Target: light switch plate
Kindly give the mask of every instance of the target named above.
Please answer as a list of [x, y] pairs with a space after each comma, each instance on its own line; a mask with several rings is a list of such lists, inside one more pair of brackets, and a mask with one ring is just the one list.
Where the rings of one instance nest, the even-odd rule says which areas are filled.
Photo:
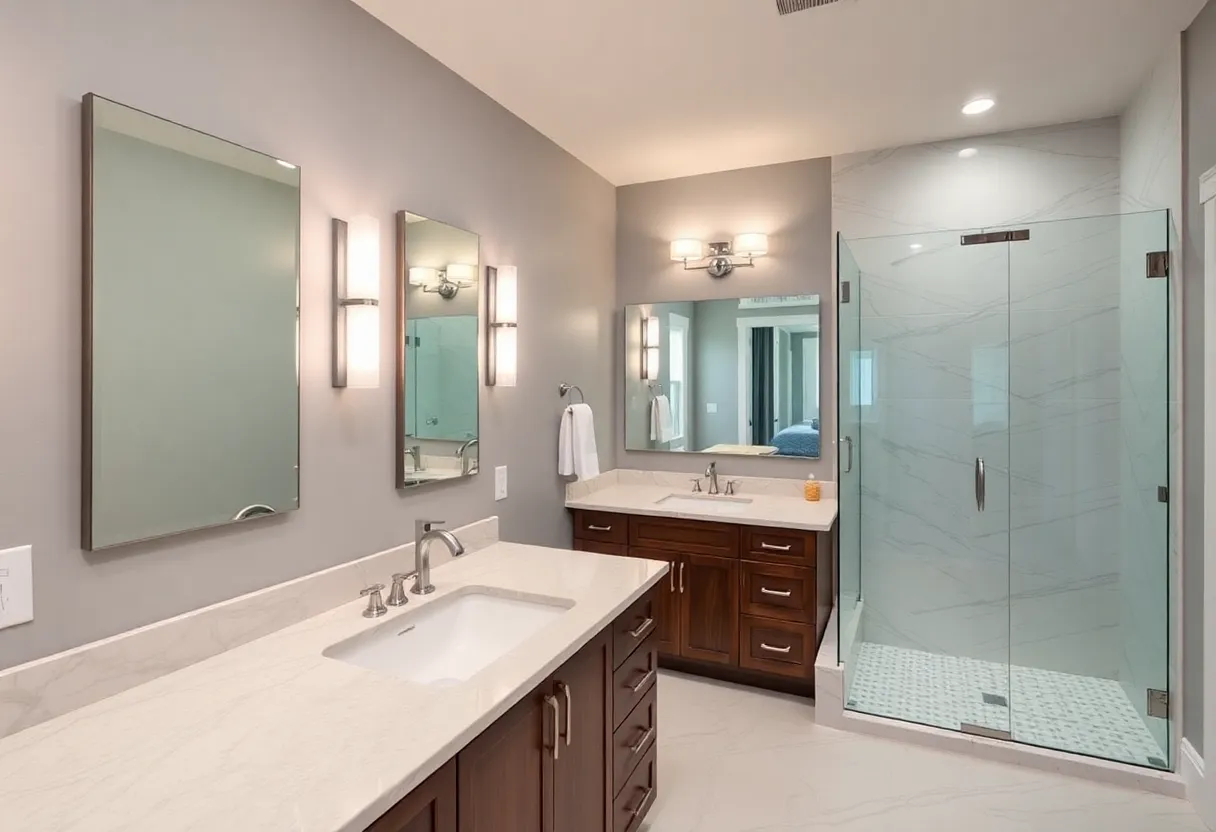
[[33, 621], [32, 554], [32, 546], [23, 546], [0, 551], [0, 629]]
[[716, 414], [718, 409], [717, 403], [706, 403], [706, 412], [709, 414]]
[[499, 466], [495, 468], [495, 501], [501, 501], [507, 499], [508, 495], [508, 470], [506, 466]]

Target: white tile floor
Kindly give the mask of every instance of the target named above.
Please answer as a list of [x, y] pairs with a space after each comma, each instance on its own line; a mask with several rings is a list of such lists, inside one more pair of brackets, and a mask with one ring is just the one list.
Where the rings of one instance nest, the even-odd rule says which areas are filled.
[[[847, 707], [851, 710], [955, 730], [965, 723], [1011, 732], [1016, 741], [1110, 760], [1167, 769], [1167, 756], [1134, 709], [1122, 686], [1116, 681], [930, 653], [867, 642], [861, 646], [847, 692]], [[984, 694], [1003, 696], [1004, 704], [985, 703]]]
[[1205, 828], [1188, 803], [1178, 800], [816, 726], [809, 701], [663, 672], [659, 682], [659, 796], [642, 830], [653, 832], [956, 832], [1205, 832]]

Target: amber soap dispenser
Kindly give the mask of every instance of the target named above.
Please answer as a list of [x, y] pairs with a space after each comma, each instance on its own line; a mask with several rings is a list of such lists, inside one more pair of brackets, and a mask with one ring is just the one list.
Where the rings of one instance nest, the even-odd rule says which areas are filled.
[[815, 478], [814, 474], [810, 474], [804, 485], [804, 496], [806, 501], [815, 502], [820, 501], [821, 491], [820, 483]]

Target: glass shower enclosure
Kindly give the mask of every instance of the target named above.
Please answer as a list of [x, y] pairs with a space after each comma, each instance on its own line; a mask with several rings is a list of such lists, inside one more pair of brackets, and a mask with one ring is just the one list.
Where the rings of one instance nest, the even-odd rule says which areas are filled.
[[838, 241], [838, 358], [840, 549], [838, 616], [848, 710], [1160, 769], [1170, 769], [1169, 680], [1169, 280], [1170, 216], [1165, 211], [1034, 223], [1004, 228]]

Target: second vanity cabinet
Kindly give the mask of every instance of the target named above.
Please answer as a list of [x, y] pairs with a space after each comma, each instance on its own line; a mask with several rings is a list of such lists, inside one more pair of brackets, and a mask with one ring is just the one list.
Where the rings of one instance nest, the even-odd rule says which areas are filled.
[[815, 532], [683, 519], [619, 514], [575, 509], [573, 549], [598, 553], [666, 561], [672, 566], [666, 581], [660, 585], [656, 603], [657, 648], [666, 667], [807, 694], [813, 693], [814, 657], [831, 611], [831, 572], [832, 532]]
[[635, 832], [653, 804], [657, 782], [655, 743], [657, 732], [657, 591], [643, 596], [554, 673], [460, 751], [456, 757], [368, 828], [368, 832]]

